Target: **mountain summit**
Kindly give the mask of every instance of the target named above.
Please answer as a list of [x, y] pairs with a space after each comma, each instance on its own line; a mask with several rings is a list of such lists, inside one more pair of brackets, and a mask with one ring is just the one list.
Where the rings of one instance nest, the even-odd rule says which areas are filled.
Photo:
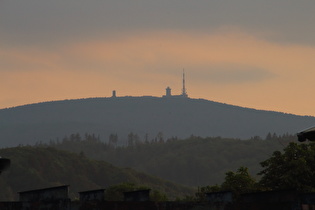
[[125, 142], [129, 133], [137, 134], [142, 140], [145, 136], [150, 139], [156, 138], [157, 134], [165, 138], [174, 137], [184, 138], [193, 135], [205, 137], [208, 136], [216, 136], [246, 139], [255, 136], [265, 137], [269, 132], [273, 133], [282, 134], [286, 133], [294, 134], [303, 129], [315, 125], [315, 117], [294, 115], [277, 112], [251, 109], [220, 103], [202, 99], [194, 99], [182, 97], [154, 97], [145, 96], [141, 97], [126, 97], [96, 98], [47, 102], [27, 105], [6, 109], [0, 109], [0, 125], [1, 141], [0, 146], [15, 146], [19, 144], [32, 144], [39, 141], [47, 142], [51, 139], [62, 138], [73, 133], [92, 133], [96, 135], [100, 135], [101, 140], [108, 141], [109, 134], [117, 134], [120, 143]]

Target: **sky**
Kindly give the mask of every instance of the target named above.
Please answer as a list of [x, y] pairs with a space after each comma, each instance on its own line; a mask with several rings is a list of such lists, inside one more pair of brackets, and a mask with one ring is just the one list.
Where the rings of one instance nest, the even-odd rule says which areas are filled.
[[117, 96], [161, 96], [165, 94], [165, 87], [170, 86], [174, 95], [181, 93], [182, 83], [182, 72], [185, 68], [187, 94], [192, 98], [200, 98], [244, 107], [303, 115], [315, 116], [315, 97], [310, 97], [315, 86], [315, 29], [314, 25], [315, 15], [315, 1], [311, 0], [172, 0], [56, 0], [52, 1], [34, 0], [21, 1], [17, 0], [0, 0], [0, 109], [38, 102], [95, 97], [110, 97], [115, 89]]

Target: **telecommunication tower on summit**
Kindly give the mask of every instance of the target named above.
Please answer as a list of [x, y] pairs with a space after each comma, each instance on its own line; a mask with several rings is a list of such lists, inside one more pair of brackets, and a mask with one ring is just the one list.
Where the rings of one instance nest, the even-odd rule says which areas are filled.
[[171, 88], [169, 87], [166, 88], [166, 94], [161, 97], [174, 98], [188, 98], [188, 95], [186, 91], [185, 84], [185, 72], [183, 68], [182, 81], [182, 91], [180, 95], [172, 95], [171, 92]]
[[185, 72], [183, 68], [183, 83], [182, 94], [180, 94], [184, 97], [188, 97], [185, 86]]

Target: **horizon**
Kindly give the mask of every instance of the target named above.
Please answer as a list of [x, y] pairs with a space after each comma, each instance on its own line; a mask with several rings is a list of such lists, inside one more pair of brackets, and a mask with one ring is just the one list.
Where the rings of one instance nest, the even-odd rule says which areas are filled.
[[160, 1], [147, 0], [121, 1], [110, 0], [105, 2], [76, 0], [47, 2], [36, 0], [22, 2], [13, 0], [0, 2], [0, 96], [0, 109], [48, 101], [101, 97], [110, 97], [113, 89], [120, 95], [143, 96], [150, 95], [159, 97], [165, 93], [164, 88], [168, 86], [175, 90], [173, 95], [181, 93], [181, 70], [185, 68], [187, 93], [192, 98], [199, 98], [248, 108], [294, 114], [304, 116], [315, 116], [314, 101], [312, 96], [315, 60], [315, 31], [313, 26], [315, 2], [309, 1], [288, 2], [287, 0], [265, 1], [238, 0], [206, 1], [198, 0], [193, 2], [188, 0]]
[[[170, 97], [165, 97], [165, 95], [158, 96], [150, 95], [137, 95], [139, 96], [133, 95], [116, 95], [115, 97], [111, 96], [94, 97], [80, 98], [73, 98], [56, 100], [46, 101], [40, 101], [32, 103], [24, 104], [10, 107], [0, 108], [0, 110], [13, 109], [15, 108], [27, 106], [40, 104], [57, 102], [72, 101], [86, 100], [97, 99], [106, 99], [125, 98], [147, 98], [145, 97], [164, 99], [175, 98], [179, 98], [176, 96], [182, 96], [180, 95], [173, 95]], [[233, 104], [230, 104], [222, 102], [207, 99], [203, 98], [193, 98], [188, 96], [182, 99], [202, 100], [204, 100], [225, 105], [237, 107], [254, 110], [261, 111], [274, 112], [284, 114], [300, 116], [305, 117], [315, 117], [315, 116], [309, 115], [301, 115], [279, 111], [270, 110], [258, 109], [250, 107], [241, 106]], [[308, 127], [311, 128], [315, 126], [313, 126]]]

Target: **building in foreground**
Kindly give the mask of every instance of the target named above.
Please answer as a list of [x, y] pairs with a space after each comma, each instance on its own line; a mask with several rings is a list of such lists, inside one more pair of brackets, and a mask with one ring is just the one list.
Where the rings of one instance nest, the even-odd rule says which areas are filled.
[[0, 210], [57, 210], [99, 210], [103, 209], [110, 210], [181, 210], [242, 210], [246, 209], [251, 210], [311, 210], [315, 209], [315, 193], [300, 193], [295, 190], [289, 190], [251, 193], [243, 194], [236, 200], [233, 199], [232, 193], [228, 191], [219, 192], [205, 193], [206, 201], [200, 202], [171, 201], [167, 202], [155, 202], [150, 200], [150, 190], [139, 190], [124, 193], [124, 201], [106, 201], [105, 194], [106, 189], [93, 190], [80, 192], [80, 200], [71, 201], [69, 197], [69, 185], [64, 185], [55, 187], [19, 192], [20, 200], [15, 202], [0, 202]]

